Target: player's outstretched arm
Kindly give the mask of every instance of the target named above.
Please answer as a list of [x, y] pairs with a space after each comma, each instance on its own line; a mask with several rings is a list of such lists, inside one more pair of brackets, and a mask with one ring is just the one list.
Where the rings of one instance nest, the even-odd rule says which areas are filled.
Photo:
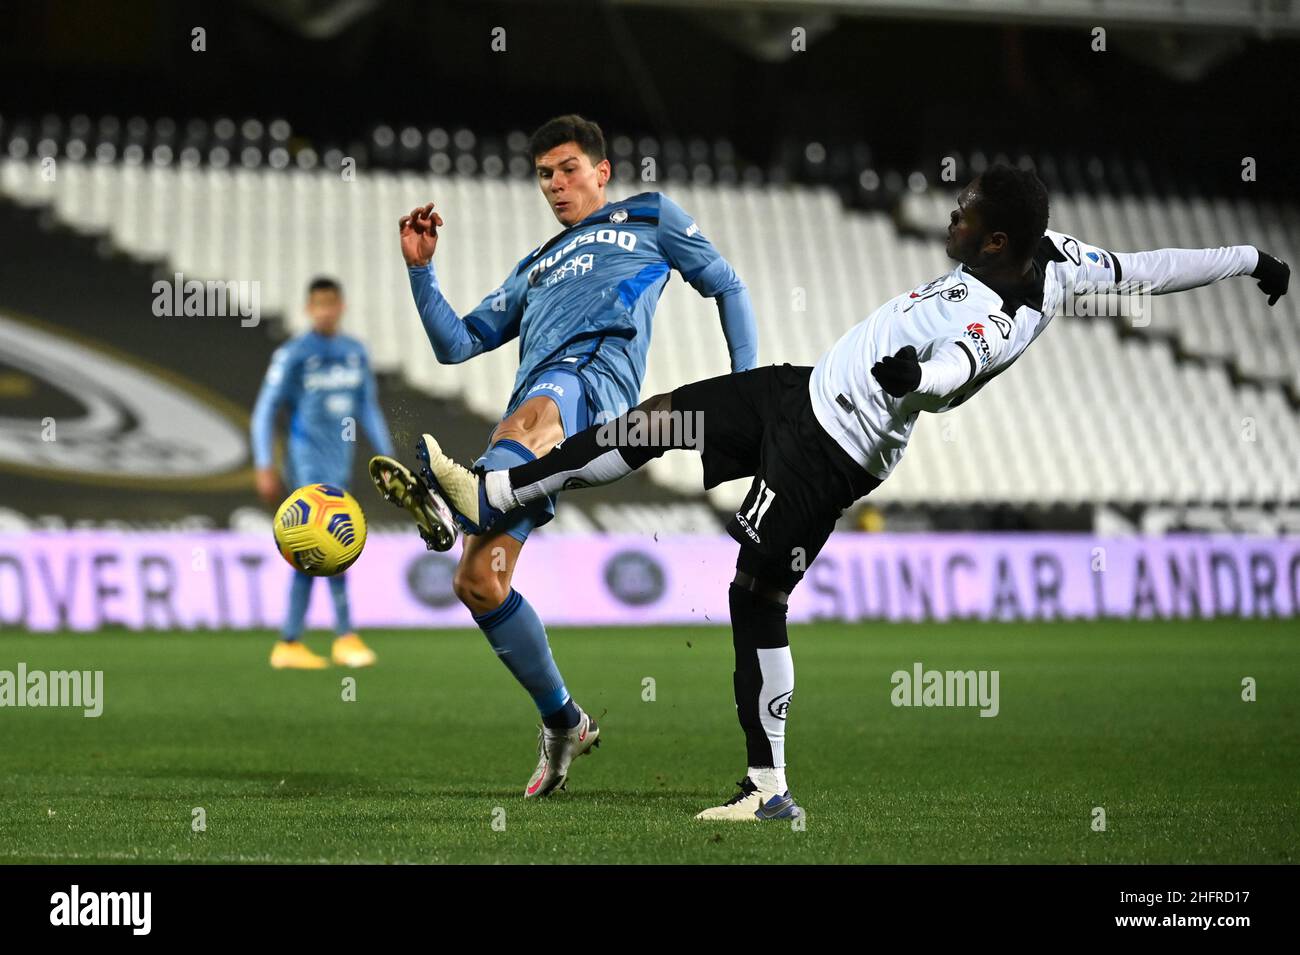
[[1164, 294], [1196, 288], [1237, 276], [1252, 276], [1272, 307], [1288, 290], [1290, 269], [1287, 264], [1254, 246], [1244, 245], [1202, 249], [1167, 248], [1145, 251], [1108, 254], [1099, 249], [1081, 244], [1081, 260], [1076, 279], [1076, 291], [1113, 287], [1120, 290]]
[[1122, 276], [1118, 283], [1125, 288], [1148, 291], [1153, 294], [1163, 294], [1196, 288], [1237, 276], [1250, 276], [1260, 279], [1260, 287], [1270, 298], [1269, 304], [1273, 304], [1287, 289], [1289, 282], [1289, 266], [1252, 246], [1243, 245], [1208, 249], [1184, 249], [1170, 248], [1139, 252], [1115, 254], [1116, 268]]
[[399, 220], [399, 232], [403, 257], [406, 262], [413, 296], [423, 325], [438, 361], [444, 364], [455, 364], [495, 348], [516, 336], [522, 311], [522, 298], [507, 291], [510, 282], [492, 293], [462, 321], [440, 290], [432, 261], [438, 239], [438, 229], [445, 224], [431, 203], [415, 209]]
[[1267, 304], [1271, 307], [1288, 291], [1290, 270], [1287, 263], [1258, 249], [1258, 263], [1251, 276], [1259, 280], [1256, 285], [1268, 298]]

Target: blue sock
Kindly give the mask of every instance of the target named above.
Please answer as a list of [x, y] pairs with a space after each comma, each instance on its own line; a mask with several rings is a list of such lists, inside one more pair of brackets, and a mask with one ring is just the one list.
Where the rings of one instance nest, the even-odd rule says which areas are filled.
[[505, 601], [491, 612], [473, 616], [498, 656], [523, 687], [528, 691], [547, 726], [566, 729], [578, 724], [579, 716], [552, 656], [544, 627], [535, 610], [513, 587]]
[[[513, 589], [499, 608], [475, 618], [498, 655], [533, 698], [545, 726], [555, 729], [567, 729], [577, 725], [580, 719], [579, 711], [569, 696], [549, 648], [544, 626], [533, 607]], [[524, 445], [512, 439], [503, 439], [494, 443], [475, 463], [489, 470], [505, 469], [534, 460], [537, 456]]]
[[336, 622], [336, 634], [341, 636], [352, 632], [350, 617], [350, 612], [345, 579], [345, 574], [329, 578], [329, 585], [334, 606]]
[[291, 586], [288, 615], [282, 633], [282, 639], [289, 641], [297, 640], [302, 634], [314, 578], [306, 573], [295, 571]]
[[481, 465], [487, 470], [507, 470], [512, 467], [536, 460], [536, 455], [529, 449], [519, 442], [505, 437], [492, 445], [474, 462], [475, 467]]
[[579, 710], [570, 698], [565, 703], [562, 708], [551, 714], [543, 716], [543, 724], [547, 727], [553, 729], [566, 730], [577, 726], [581, 718]]

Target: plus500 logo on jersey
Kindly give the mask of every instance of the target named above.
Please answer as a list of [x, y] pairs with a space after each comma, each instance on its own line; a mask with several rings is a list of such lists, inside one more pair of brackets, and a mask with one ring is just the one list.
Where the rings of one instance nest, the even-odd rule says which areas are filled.
[[584, 233], [571, 240], [564, 246], [553, 251], [543, 259], [534, 264], [528, 275], [529, 285], [535, 285], [543, 273], [558, 263], [577, 248], [598, 243], [614, 245], [626, 251], [632, 251], [635, 247], [637, 239], [635, 234], [628, 231], [605, 228]]

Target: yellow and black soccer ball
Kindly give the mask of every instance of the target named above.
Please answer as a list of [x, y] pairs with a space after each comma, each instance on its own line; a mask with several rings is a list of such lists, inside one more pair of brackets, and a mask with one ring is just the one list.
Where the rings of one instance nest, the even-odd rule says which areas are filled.
[[343, 489], [328, 484], [310, 484], [297, 489], [281, 504], [274, 518], [274, 535], [279, 551], [294, 568], [315, 576], [332, 576], [343, 572], [357, 560], [365, 544], [367, 531], [365, 517], [357, 500]]

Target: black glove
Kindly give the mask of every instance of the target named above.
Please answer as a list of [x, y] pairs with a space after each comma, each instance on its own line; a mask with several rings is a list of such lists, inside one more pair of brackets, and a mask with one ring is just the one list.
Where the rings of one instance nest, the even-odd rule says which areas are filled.
[[1288, 264], [1258, 249], [1258, 264], [1250, 276], [1259, 279], [1258, 286], [1263, 293], [1269, 296], [1267, 305], [1272, 306], [1288, 291], [1290, 270]]
[[921, 380], [921, 369], [914, 346], [908, 345], [902, 348], [893, 356], [887, 356], [874, 364], [871, 370], [872, 374], [887, 393], [896, 398], [901, 398], [918, 387]]

